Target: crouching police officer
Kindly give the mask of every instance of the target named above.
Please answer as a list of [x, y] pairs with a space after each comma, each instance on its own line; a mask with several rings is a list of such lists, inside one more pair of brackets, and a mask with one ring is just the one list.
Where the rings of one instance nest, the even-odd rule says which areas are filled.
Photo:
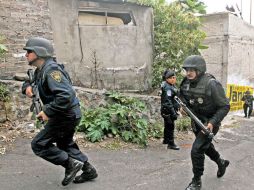
[[174, 96], [177, 95], [177, 88], [175, 87], [176, 79], [175, 73], [171, 70], [166, 70], [163, 75], [163, 81], [161, 85], [162, 94], [161, 95], [161, 114], [164, 119], [164, 137], [163, 144], [168, 144], [168, 149], [179, 150], [180, 148], [175, 144], [174, 139], [174, 134], [175, 124], [174, 122], [177, 118], [177, 111], [179, 107], [175, 100], [174, 101]]
[[[79, 149], [78, 145], [73, 141], [73, 137], [76, 127], [79, 123], [81, 118], [81, 112], [78, 99], [68, 74], [64, 69], [62, 65], [57, 64], [52, 57], [53, 55], [53, 45], [46, 39], [38, 37], [34, 37], [29, 39], [23, 49], [27, 51], [26, 57], [30, 65], [36, 67], [33, 83], [33, 85], [37, 85], [40, 98], [43, 104], [42, 110], [38, 113], [37, 118], [43, 121], [47, 121], [44, 127], [34, 138], [31, 143], [32, 151], [38, 156], [56, 165], [62, 165], [65, 169], [65, 176], [62, 182], [62, 185], [67, 185], [74, 180], [75, 183], [79, 183], [96, 178], [97, 177], [97, 173], [94, 167], [88, 162], [88, 158]], [[33, 95], [33, 91], [30, 82], [26, 81], [22, 87], [22, 93], [31, 98]], [[82, 169], [83, 173], [75, 178], [77, 172]]]
[[[204, 124], [211, 131], [216, 135], [218, 131], [222, 121], [229, 111], [230, 107], [228, 99], [226, 98], [224, 90], [221, 84], [211, 75], [206, 73], [206, 63], [202, 56], [197, 55], [193, 55], [186, 58], [184, 62], [183, 67], [186, 72], [186, 76], [183, 80], [180, 86], [180, 96], [182, 100]], [[192, 146], [191, 155], [193, 170], [194, 175], [191, 182], [186, 190], [201, 190], [201, 176], [203, 176], [205, 155], [206, 155], [218, 165], [217, 177], [219, 178], [223, 176], [230, 161], [222, 159], [220, 155], [216, 150], [212, 142], [212, 139], [207, 138], [207, 137], [199, 128], [197, 124], [192, 121], [192, 128], [196, 138]]]

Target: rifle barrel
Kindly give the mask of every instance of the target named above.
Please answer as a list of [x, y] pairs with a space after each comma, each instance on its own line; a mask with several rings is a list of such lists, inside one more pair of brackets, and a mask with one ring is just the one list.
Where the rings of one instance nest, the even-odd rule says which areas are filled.
[[208, 137], [209, 138], [213, 139], [216, 142], [213, 138], [214, 138], [214, 134], [211, 131], [207, 129], [201, 121], [201, 120], [197, 118], [197, 116], [193, 113], [192, 112], [187, 106], [185, 103], [183, 103], [179, 97], [175, 96], [174, 98], [175, 100], [183, 109], [189, 116], [189, 117], [195, 121], [195, 122], [200, 128]]

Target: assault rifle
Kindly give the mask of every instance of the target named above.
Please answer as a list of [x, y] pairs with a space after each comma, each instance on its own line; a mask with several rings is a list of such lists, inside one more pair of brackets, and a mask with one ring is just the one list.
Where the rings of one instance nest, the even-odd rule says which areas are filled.
[[197, 118], [195, 114], [193, 114], [191, 110], [187, 107], [185, 103], [183, 103], [179, 97], [175, 96], [174, 98], [177, 103], [181, 106], [184, 111], [188, 114], [190, 118], [194, 120], [197, 125], [198, 125], [205, 135], [207, 135], [209, 139], [213, 139], [216, 142], [214, 139], [214, 134], [204, 126], [204, 124], [200, 121], [201, 120]]
[[36, 115], [41, 112], [42, 108], [42, 105], [40, 99], [37, 85], [35, 83], [33, 70], [31, 69], [29, 69], [27, 73], [29, 77], [29, 81], [31, 86], [32, 86], [32, 94], [33, 92], [32, 100], [32, 104], [30, 108], [30, 111], [33, 112], [35, 108], [35, 111]]

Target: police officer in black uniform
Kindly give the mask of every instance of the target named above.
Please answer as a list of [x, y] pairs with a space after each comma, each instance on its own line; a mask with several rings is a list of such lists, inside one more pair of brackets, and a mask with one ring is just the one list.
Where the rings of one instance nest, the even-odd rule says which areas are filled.
[[245, 116], [243, 117], [247, 117], [250, 118], [251, 112], [252, 114], [253, 106], [253, 102], [254, 98], [251, 94], [249, 90], [247, 90], [241, 100], [245, 102], [244, 103], [243, 107]]
[[[226, 116], [230, 109], [230, 105], [228, 99], [226, 98], [224, 90], [221, 84], [211, 75], [206, 72], [206, 63], [202, 56], [197, 55], [193, 55], [186, 58], [184, 62], [183, 67], [186, 72], [186, 76], [183, 80], [180, 86], [180, 97], [182, 101], [186, 103], [187, 107], [206, 125], [208, 129], [214, 133], [214, 136], [218, 132], [222, 119]], [[202, 185], [201, 184], [201, 176], [203, 176], [205, 155], [206, 155], [218, 165], [217, 177], [219, 178], [223, 176], [230, 161], [222, 159], [220, 155], [216, 150], [212, 142], [212, 139], [207, 138], [207, 137], [192, 120], [192, 128], [196, 138], [192, 146], [191, 155], [193, 170], [194, 175], [191, 182], [185, 190], [200, 190]]]
[[174, 96], [177, 95], [177, 88], [175, 87], [176, 79], [175, 73], [171, 70], [166, 70], [163, 75], [163, 81], [161, 85], [162, 94], [161, 95], [161, 114], [164, 119], [164, 137], [163, 144], [168, 144], [168, 149], [179, 150], [180, 148], [175, 144], [174, 139], [174, 134], [175, 124], [174, 122], [177, 118], [177, 112], [179, 108], [179, 107], [175, 100], [174, 101]]
[[[36, 116], [41, 120], [46, 122], [44, 127], [34, 138], [31, 143], [32, 151], [38, 156], [56, 165], [62, 165], [65, 169], [65, 176], [62, 182], [62, 185], [67, 185], [74, 180], [74, 182], [79, 183], [96, 178], [97, 177], [97, 173], [94, 167], [88, 162], [88, 158], [79, 149], [78, 145], [73, 141], [73, 137], [76, 127], [79, 123], [81, 118], [81, 112], [78, 99], [68, 74], [64, 69], [62, 65], [56, 63], [53, 58], [53, 45], [46, 39], [38, 37], [34, 37], [29, 39], [23, 49], [27, 51], [26, 57], [30, 65], [36, 67], [33, 83], [38, 87], [40, 98], [43, 104], [42, 111]], [[31, 85], [29, 81], [26, 81], [22, 87], [22, 93], [27, 95], [28, 97], [32, 97], [33, 93]], [[77, 172], [82, 169], [83, 173], [75, 178]]]

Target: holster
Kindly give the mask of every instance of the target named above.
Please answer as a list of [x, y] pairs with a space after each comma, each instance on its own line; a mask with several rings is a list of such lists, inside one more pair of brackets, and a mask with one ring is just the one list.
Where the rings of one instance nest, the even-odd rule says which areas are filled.
[[168, 123], [173, 123], [174, 119], [173, 121], [170, 114], [165, 115], [167, 114], [162, 114], [162, 116], [167, 122]]

